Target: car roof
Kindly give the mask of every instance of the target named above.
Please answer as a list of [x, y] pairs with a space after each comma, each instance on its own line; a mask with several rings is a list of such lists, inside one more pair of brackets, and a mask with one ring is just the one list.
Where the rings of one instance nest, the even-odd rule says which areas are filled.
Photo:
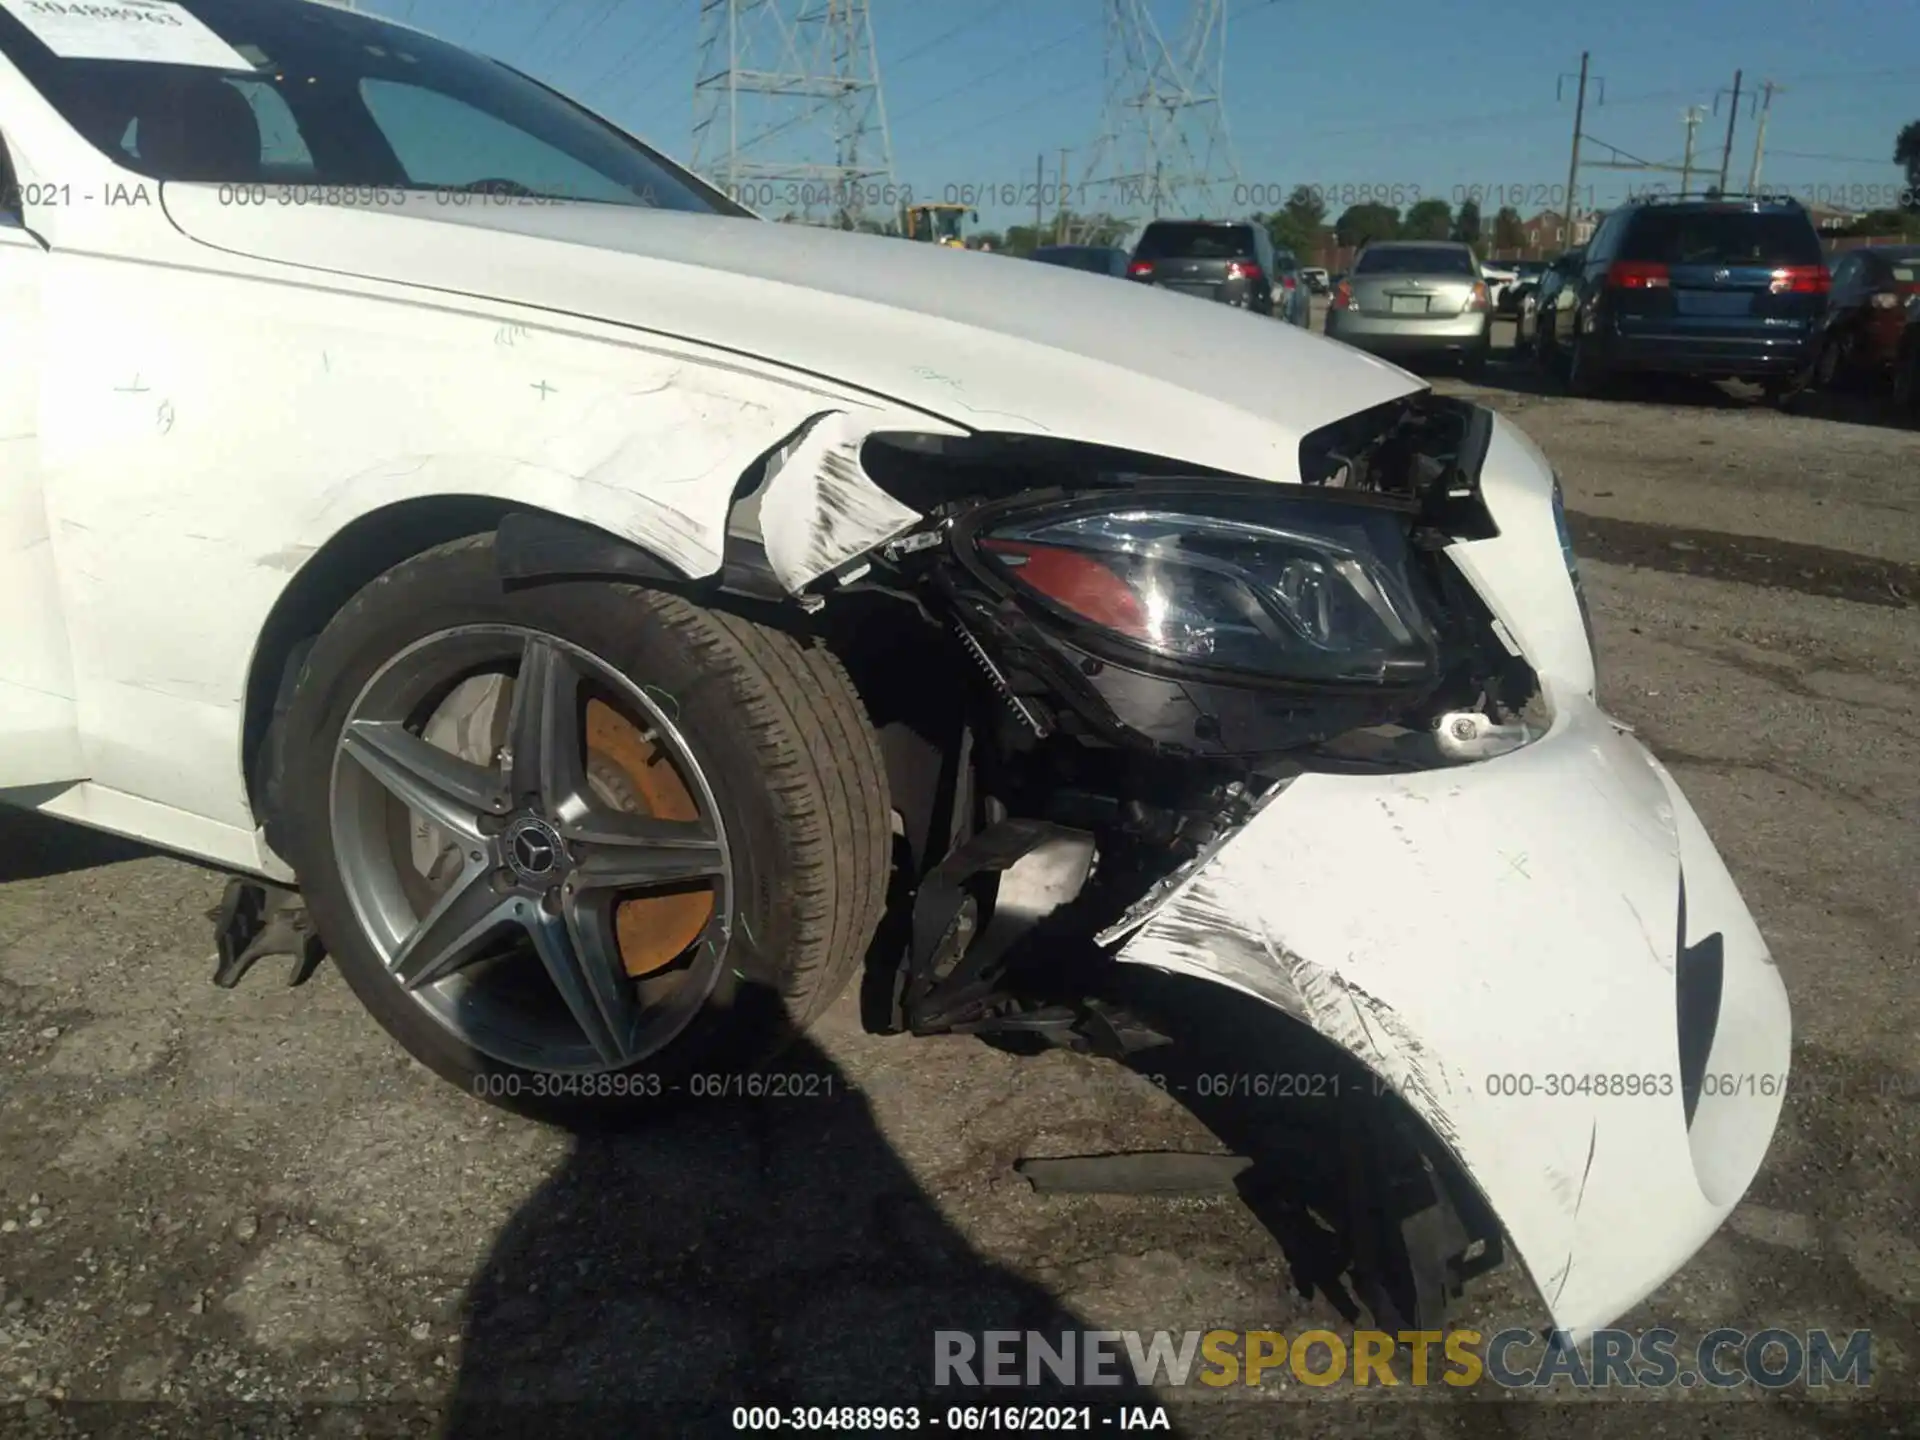
[[1169, 217], [1149, 221], [1147, 228], [1175, 225], [1190, 227], [1199, 226], [1211, 226], [1221, 228], [1249, 228], [1255, 222], [1244, 220], [1182, 219]]
[[1753, 214], [1768, 213], [1794, 213], [1806, 215], [1805, 207], [1791, 196], [1751, 196], [1730, 195], [1719, 197], [1689, 196], [1683, 199], [1668, 197], [1648, 196], [1629, 201], [1621, 208], [1637, 212], [1734, 211]]
[[1444, 248], [1471, 252], [1471, 247], [1463, 242], [1447, 240], [1403, 240], [1385, 240], [1369, 242], [1363, 249], [1434, 248]]

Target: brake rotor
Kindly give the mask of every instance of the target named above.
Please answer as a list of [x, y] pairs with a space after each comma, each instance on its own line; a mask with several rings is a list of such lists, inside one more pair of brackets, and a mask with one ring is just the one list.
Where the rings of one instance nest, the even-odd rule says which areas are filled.
[[[599, 799], [612, 808], [665, 820], [698, 820], [699, 807], [664, 749], [617, 709], [597, 699], [588, 702], [585, 720], [588, 778]], [[703, 888], [627, 899], [618, 904], [615, 919], [617, 943], [624, 968], [631, 977], [652, 974], [673, 962], [697, 939], [712, 919], [714, 899], [711, 889]]]

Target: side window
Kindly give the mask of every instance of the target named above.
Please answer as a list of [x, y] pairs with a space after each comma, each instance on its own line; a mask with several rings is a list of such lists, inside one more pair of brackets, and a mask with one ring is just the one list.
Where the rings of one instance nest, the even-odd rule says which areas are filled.
[[1603, 260], [1610, 253], [1621, 225], [1621, 217], [1616, 214], [1607, 217], [1600, 223], [1586, 249], [1585, 256], [1586, 261]]
[[412, 185], [458, 187], [485, 180], [506, 180], [537, 194], [579, 200], [633, 203], [633, 192], [555, 148], [450, 96], [406, 83], [369, 79], [361, 81], [361, 96]]
[[1846, 256], [1835, 268], [1832, 275], [1832, 287], [1836, 292], [1850, 287], [1858, 277], [1860, 266], [1859, 256]]

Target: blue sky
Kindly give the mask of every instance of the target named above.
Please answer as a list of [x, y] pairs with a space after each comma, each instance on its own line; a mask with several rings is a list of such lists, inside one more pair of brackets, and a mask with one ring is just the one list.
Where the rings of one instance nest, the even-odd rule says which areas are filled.
[[[1249, 187], [1395, 185], [1451, 199], [1469, 187], [1504, 191], [1529, 214], [1566, 178], [1572, 118], [1572, 79], [1583, 47], [1593, 53], [1587, 133], [1642, 159], [1678, 162], [1683, 146], [1682, 112], [1691, 102], [1712, 110], [1740, 67], [1749, 89], [1768, 77], [1782, 85], [1769, 116], [1764, 181], [1811, 199], [1855, 195], [1864, 207], [1899, 190], [1903, 177], [1888, 158], [1899, 126], [1920, 116], [1920, 7], [1865, 0], [1613, 0], [1605, 6], [1545, 6], [1506, 0], [1356, 0], [1338, 6], [1304, 0], [1229, 0], [1225, 103], [1241, 178]], [[1052, 181], [1064, 146], [1074, 176], [1102, 125], [1103, 0], [872, 0], [873, 24], [890, 122], [896, 180], [936, 199], [949, 185], [1031, 185], [1039, 154]], [[359, 0], [359, 8], [396, 17], [509, 60], [581, 100], [682, 160], [689, 154], [699, 0]], [[1627, 187], [1677, 177], [1588, 169], [1580, 182], [1604, 206]], [[1698, 150], [1717, 170], [1729, 106], [1726, 94], [1698, 130]], [[1729, 175], [1745, 184], [1756, 123], [1743, 100]], [[1179, 33], [1191, 0], [1151, 0], [1168, 34]], [[981, 205], [982, 220], [999, 225], [1032, 212], [1025, 206]]]

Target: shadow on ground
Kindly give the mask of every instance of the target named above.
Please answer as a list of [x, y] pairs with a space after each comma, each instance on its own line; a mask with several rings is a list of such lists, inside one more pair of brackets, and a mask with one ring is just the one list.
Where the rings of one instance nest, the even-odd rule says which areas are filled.
[[151, 856], [157, 852], [135, 842], [10, 805], [0, 804], [0, 884], [51, 877]]
[[935, 1388], [936, 1331], [1037, 1330], [1053, 1335], [1085, 1327], [1043, 1290], [982, 1255], [943, 1217], [880, 1132], [865, 1100], [815, 1045], [796, 1039], [764, 1077], [789, 1093], [760, 1101], [687, 1097], [622, 1131], [581, 1132], [567, 1161], [511, 1220], [468, 1291], [462, 1362], [443, 1433], [449, 1436], [735, 1434], [734, 1406], [920, 1405], [924, 1416], [964, 1403], [1152, 1404], [1156, 1397], [1127, 1384], [1071, 1393], [1057, 1388]]

